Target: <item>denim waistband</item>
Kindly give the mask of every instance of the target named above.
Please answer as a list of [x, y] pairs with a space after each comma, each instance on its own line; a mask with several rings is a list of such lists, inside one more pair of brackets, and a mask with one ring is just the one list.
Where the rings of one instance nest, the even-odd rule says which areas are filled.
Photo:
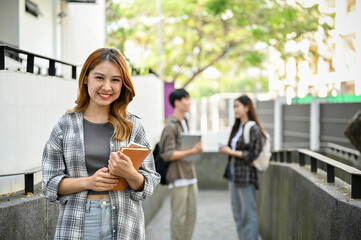
[[103, 199], [96, 200], [92, 199], [87, 199], [86, 204], [86, 210], [89, 210], [91, 208], [101, 208], [110, 207], [110, 198], [105, 198]]

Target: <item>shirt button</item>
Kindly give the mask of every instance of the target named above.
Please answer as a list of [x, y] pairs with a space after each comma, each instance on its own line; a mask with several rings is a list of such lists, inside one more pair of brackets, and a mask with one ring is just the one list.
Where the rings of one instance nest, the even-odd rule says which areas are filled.
[[115, 231], [117, 230], [113, 230], [113, 233], [117, 232]]
[[113, 206], [112, 209], [115, 210], [115, 206]]

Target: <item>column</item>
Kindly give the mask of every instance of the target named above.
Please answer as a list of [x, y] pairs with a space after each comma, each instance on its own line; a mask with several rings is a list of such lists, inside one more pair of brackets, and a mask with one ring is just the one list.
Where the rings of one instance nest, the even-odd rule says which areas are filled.
[[322, 100], [318, 99], [313, 99], [312, 103], [311, 101], [310, 112], [310, 149], [313, 151], [319, 151], [320, 149], [320, 104]]
[[282, 120], [283, 112], [283, 106], [286, 102], [286, 98], [284, 97], [279, 97], [275, 100], [274, 105], [274, 149], [272, 149], [276, 151], [281, 149], [282, 148], [282, 144], [283, 138], [282, 140], [283, 132], [283, 118]]

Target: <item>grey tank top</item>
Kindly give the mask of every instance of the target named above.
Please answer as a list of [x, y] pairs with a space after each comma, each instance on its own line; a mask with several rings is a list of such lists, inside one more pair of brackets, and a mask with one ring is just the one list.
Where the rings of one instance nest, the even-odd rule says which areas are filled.
[[[113, 126], [109, 123], [93, 123], [83, 118], [84, 134], [84, 138], [85, 158], [87, 171], [89, 176], [92, 176], [95, 172], [101, 168], [108, 166], [108, 162], [110, 153], [110, 141], [114, 131]], [[97, 191], [89, 190], [88, 194], [93, 195], [108, 194], [108, 191]]]

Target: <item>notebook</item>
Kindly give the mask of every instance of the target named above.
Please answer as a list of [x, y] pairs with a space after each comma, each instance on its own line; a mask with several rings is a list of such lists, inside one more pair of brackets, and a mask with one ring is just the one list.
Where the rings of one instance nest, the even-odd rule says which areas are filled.
[[[120, 151], [129, 157], [133, 163], [134, 169], [138, 170], [144, 160], [151, 151], [152, 150], [148, 148], [139, 144], [132, 142], [131, 142], [125, 147], [121, 147]], [[127, 189], [129, 185], [125, 179], [125, 178], [120, 177], [119, 179], [119, 183], [117, 186], [110, 190], [110, 191]]]
[[[186, 150], [191, 148], [197, 143], [200, 141], [201, 141], [201, 135], [189, 134], [181, 134], [181, 150]], [[182, 161], [190, 162], [199, 161], [200, 159], [201, 154], [195, 154], [182, 159]]]

